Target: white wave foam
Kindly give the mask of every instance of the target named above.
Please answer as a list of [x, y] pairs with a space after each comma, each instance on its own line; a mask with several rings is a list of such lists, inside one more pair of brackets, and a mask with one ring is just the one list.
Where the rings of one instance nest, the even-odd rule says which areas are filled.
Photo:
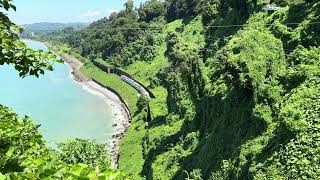
[[89, 87], [89, 86], [78, 82], [82, 87], [84, 90], [94, 95], [101, 96], [99, 97], [104, 97], [105, 99], [105, 95], [103, 93], [93, 89]]

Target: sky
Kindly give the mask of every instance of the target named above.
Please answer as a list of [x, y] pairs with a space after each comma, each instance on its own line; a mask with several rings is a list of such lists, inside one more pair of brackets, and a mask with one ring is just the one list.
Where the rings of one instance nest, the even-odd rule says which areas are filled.
[[[91, 22], [102, 18], [103, 17], [108, 16], [113, 12], [115, 12], [124, 9], [124, 4], [127, 0], [13, 0], [13, 1], [17, 8], [17, 11], [15, 12], [11, 10], [8, 14], [11, 20], [15, 23], [19, 25], [35, 23], [40, 22], [59, 22], [63, 23], [72, 22]], [[140, 6], [139, 5], [146, 0], [134, 0], [136, 6]]]

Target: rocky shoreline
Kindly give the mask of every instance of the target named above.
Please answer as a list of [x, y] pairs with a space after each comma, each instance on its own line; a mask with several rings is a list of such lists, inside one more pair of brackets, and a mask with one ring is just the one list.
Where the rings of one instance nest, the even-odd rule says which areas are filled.
[[[112, 168], [117, 169], [119, 165], [120, 149], [120, 143], [128, 129], [130, 125], [130, 116], [129, 111], [124, 104], [123, 104], [118, 96], [107, 89], [101, 86], [93, 81], [89, 78], [84, 75], [80, 72], [80, 69], [83, 64], [77, 59], [71, 56], [71, 55], [55, 52], [59, 57], [71, 67], [72, 71], [71, 73], [74, 80], [84, 86], [96, 92], [103, 94], [113, 108], [114, 110], [113, 112], [116, 117], [116, 122], [111, 126], [116, 127], [116, 133], [112, 137], [111, 141], [108, 145], [112, 164], [111, 163]], [[52, 47], [50, 43], [42, 42], [42, 43], [49, 48]]]

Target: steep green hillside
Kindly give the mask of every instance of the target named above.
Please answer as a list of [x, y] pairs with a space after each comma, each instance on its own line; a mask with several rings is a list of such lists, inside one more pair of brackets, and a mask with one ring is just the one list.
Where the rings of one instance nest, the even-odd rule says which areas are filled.
[[[151, 0], [135, 11], [127, 3], [126, 10], [99, 21], [79, 33], [75, 32], [68, 36], [66, 42], [83, 56], [92, 59], [99, 59], [110, 65], [116, 66], [126, 71], [151, 89], [157, 98], [148, 100], [153, 118], [146, 127], [146, 107], [137, 106], [131, 107], [134, 111], [133, 123], [121, 144], [120, 170], [139, 179], [262, 179], [320, 179], [320, 119], [319, 115], [320, 101], [320, 47], [320, 1], [266, 1], [172, 0], [163, 1]], [[274, 12], [265, 12], [260, 9], [267, 3], [275, 3], [280, 9]], [[122, 96], [126, 96], [127, 92], [121, 91]], [[138, 106], [140, 100], [136, 100]]]
[[[275, 14], [255, 13], [244, 23], [247, 27], [226, 30], [226, 34], [222, 34], [222, 29], [210, 28], [206, 31], [202, 31], [202, 25], [197, 18], [182, 25], [175, 32], [168, 35], [171, 39], [167, 41], [168, 51], [166, 55], [170, 61], [170, 66], [162, 70], [158, 76], [161, 83], [167, 90], [167, 105], [169, 113], [165, 115], [155, 115], [150, 127], [146, 129], [144, 137], [133, 139], [140, 131], [128, 134], [123, 142], [120, 168], [124, 171], [151, 179], [182, 179], [187, 177], [187, 172], [195, 178], [200, 176], [204, 179], [274, 179], [285, 178], [294, 179], [298, 177], [309, 179], [316, 179], [320, 176], [319, 167], [319, 91], [319, 47], [312, 47], [320, 43], [312, 32], [316, 33], [319, 27], [311, 24], [319, 18], [318, 4], [307, 5], [302, 4], [284, 8]], [[303, 14], [298, 25], [287, 28], [286, 23], [296, 22], [297, 18], [292, 17], [291, 11], [310, 9], [308, 13]], [[126, 139], [130, 139], [130, 146], [136, 145], [143, 152], [127, 151]], [[144, 72], [148, 65], [139, 67], [132, 65], [132, 70], [128, 67], [128, 71], [135, 71]], [[143, 168], [130, 168], [136, 162], [143, 162]], [[197, 32], [206, 32], [197, 37]], [[138, 74], [137, 77], [143, 79], [143, 75]], [[152, 110], [158, 108], [151, 105]], [[133, 155], [138, 153], [140, 157]]]

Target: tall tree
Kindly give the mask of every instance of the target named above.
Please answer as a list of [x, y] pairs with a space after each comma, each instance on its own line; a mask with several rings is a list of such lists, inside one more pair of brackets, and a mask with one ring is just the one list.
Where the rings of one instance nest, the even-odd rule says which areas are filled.
[[125, 2], [126, 11], [128, 14], [132, 13], [134, 9], [134, 4], [133, 0], [127, 0], [126, 4]]
[[202, 15], [203, 16], [205, 20], [213, 19], [218, 15], [220, 6], [220, 0], [200, 0], [197, 4], [197, 9], [198, 13]]
[[7, 64], [14, 65], [15, 69], [19, 72], [19, 75], [23, 77], [29, 75], [34, 75], [38, 77], [40, 74], [44, 74], [44, 70], [53, 70], [53, 66], [52, 66], [54, 62], [60, 62], [53, 54], [41, 51], [35, 51], [28, 48], [26, 46], [19, 38], [19, 33], [21, 33], [22, 29], [12, 22], [5, 13], [11, 9], [16, 10], [16, 7], [13, 5], [12, 0], [0, 0], [0, 65]]
[[139, 16], [140, 20], [144, 21], [149, 22], [159, 17], [160, 16], [164, 16], [166, 11], [165, 3], [159, 0], [151, 0], [141, 5], [138, 11], [139, 12]]

